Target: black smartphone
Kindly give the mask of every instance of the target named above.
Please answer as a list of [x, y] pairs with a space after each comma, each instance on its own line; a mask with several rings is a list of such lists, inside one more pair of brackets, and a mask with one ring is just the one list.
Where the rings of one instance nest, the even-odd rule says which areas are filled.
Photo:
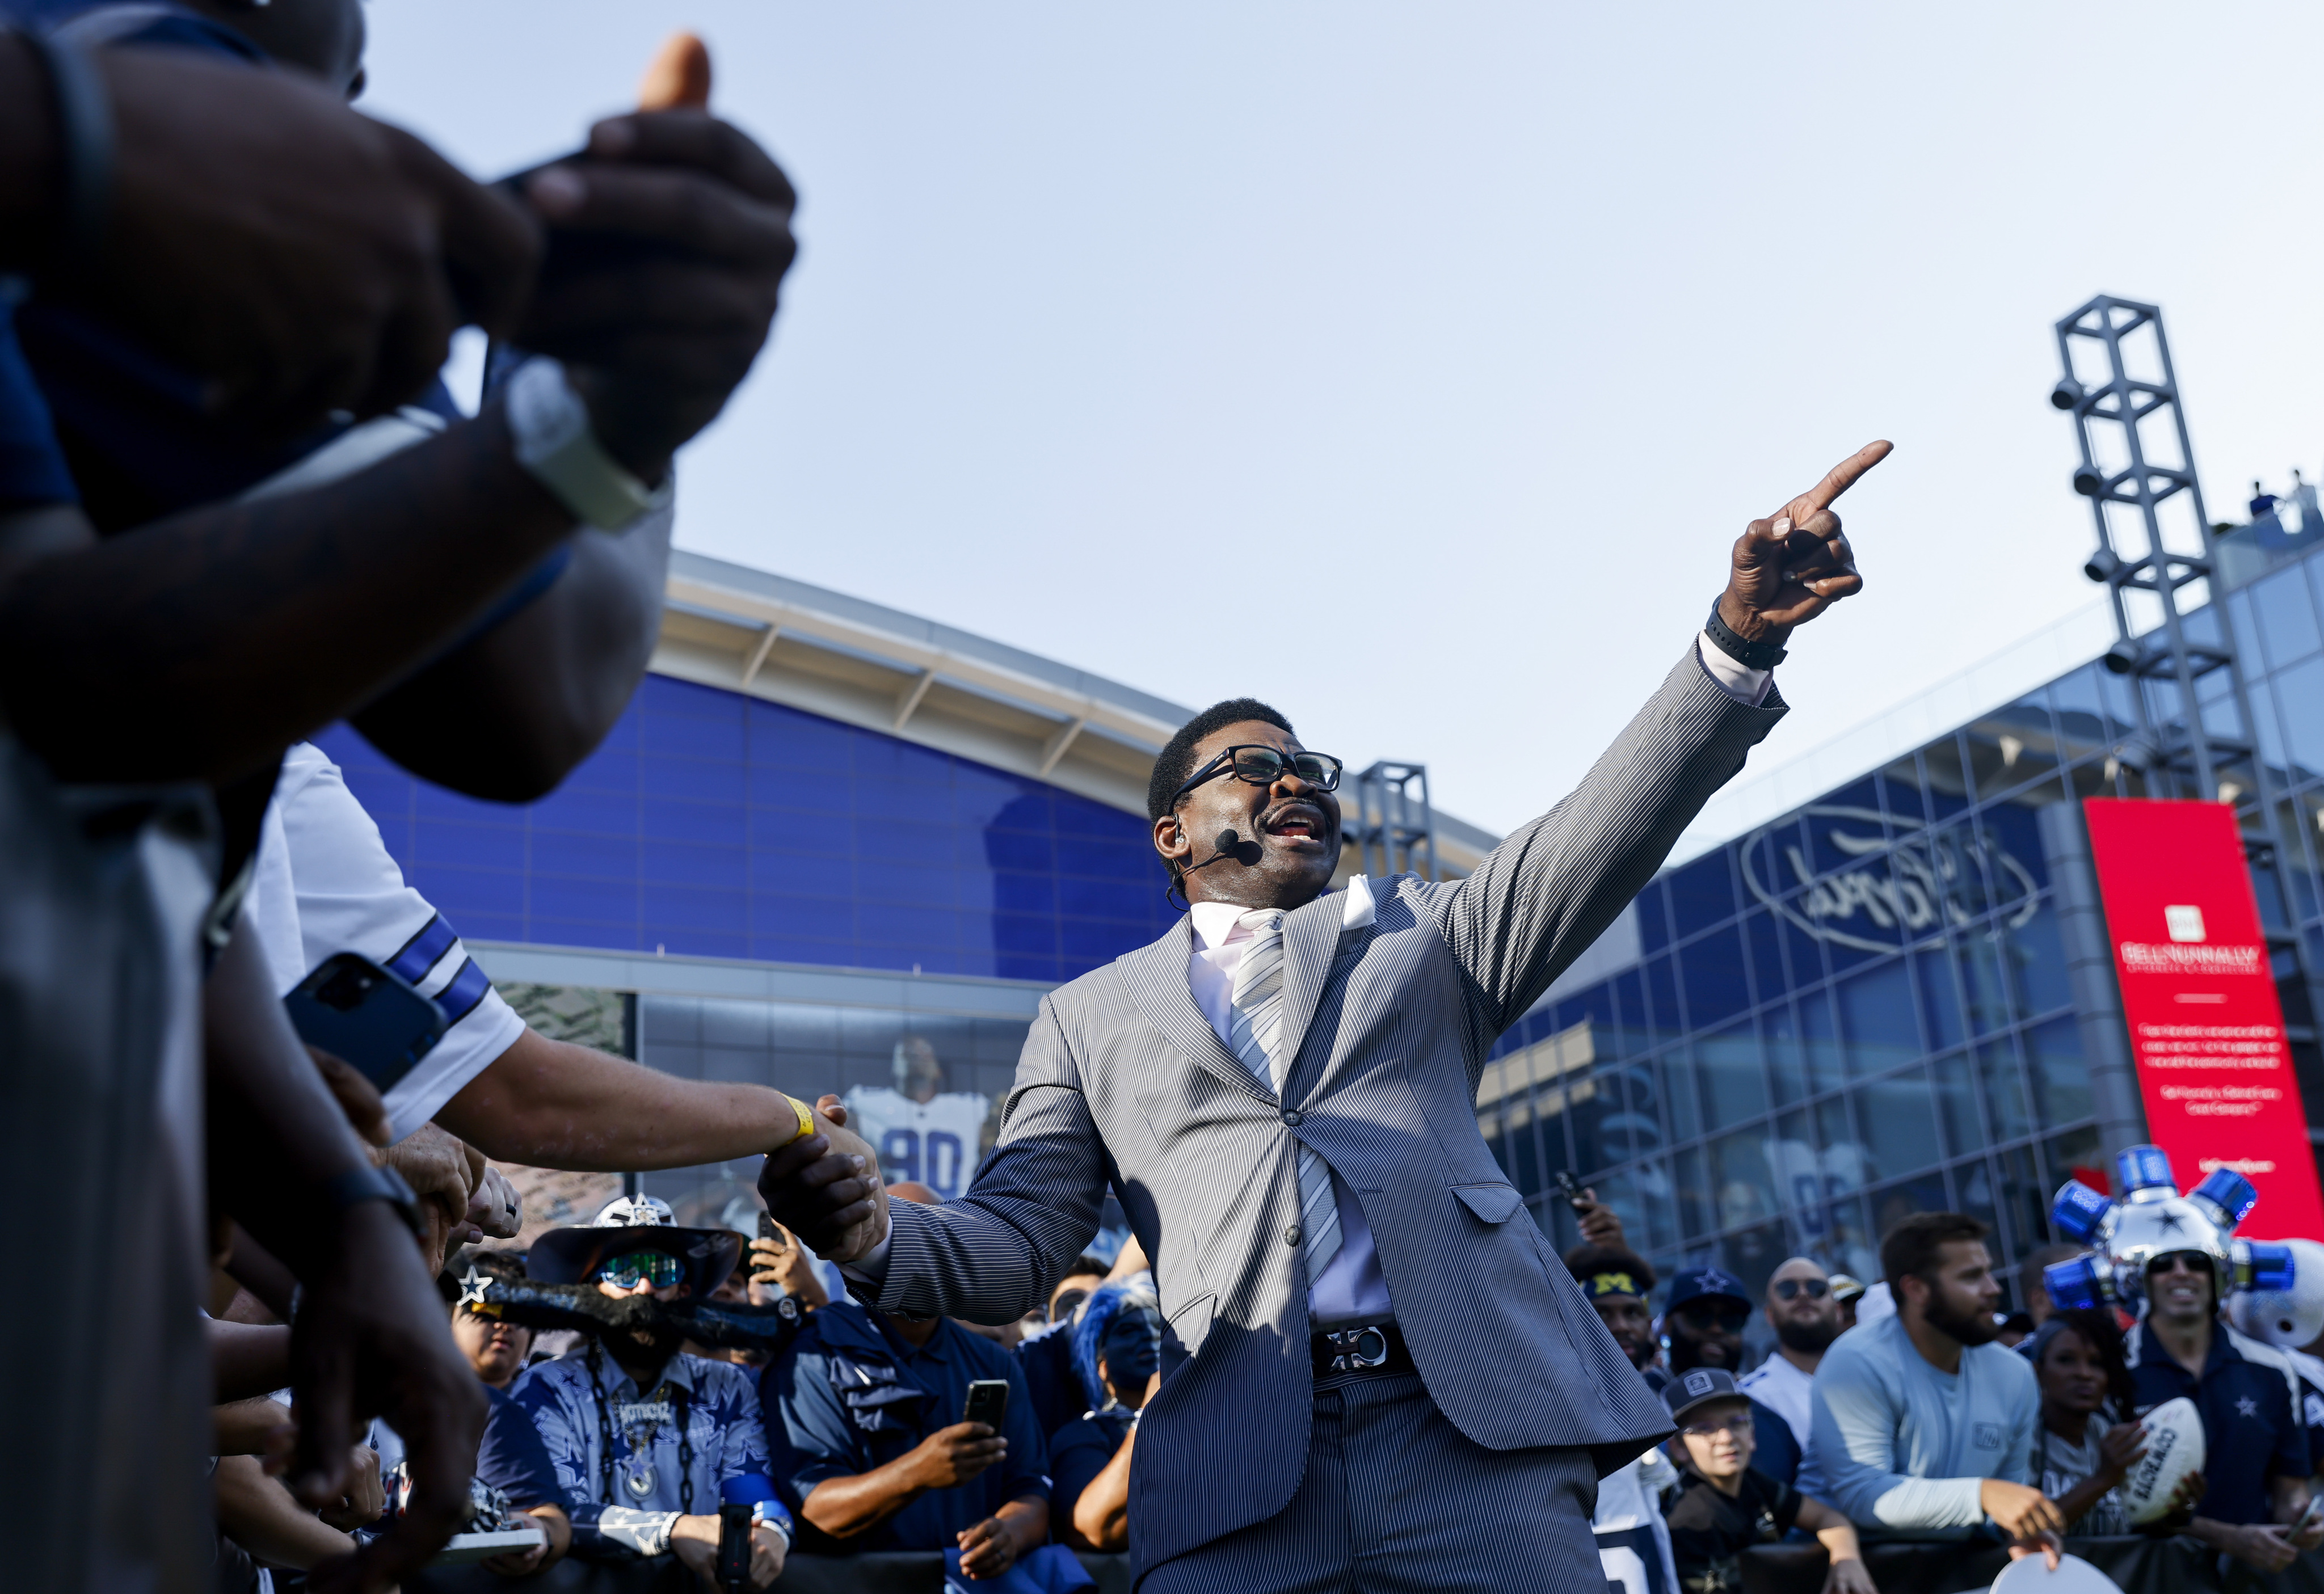
[[779, 1246], [785, 1243], [785, 1234], [769, 1212], [762, 1210], [758, 1213], [757, 1225], [757, 1235], [760, 1239], [776, 1241]]
[[1554, 1175], [1554, 1181], [1561, 1194], [1578, 1213], [1591, 1204], [1584, 1194], [1581, 1186], [1570, 1172], [1562, 1170]]
[[1006, 1379], [980, 1379], [970, 1383], [963, 1421], [988, 1425], [997, 1435], [1002, 1432], [1009, 1401], [1010, 1387]]
[[318, 966], [283, 1000], [286, 1012], [302, 1041], [346, 1061], [383, 1093], [392, 1089], [441, 1038], [448, 1026], [442, 1008], [398, 975], [355, 953], [339, 953]]

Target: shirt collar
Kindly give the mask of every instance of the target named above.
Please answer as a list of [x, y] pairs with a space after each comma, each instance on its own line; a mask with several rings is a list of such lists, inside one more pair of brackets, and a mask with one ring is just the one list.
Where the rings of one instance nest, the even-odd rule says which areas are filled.
[[[609, 1355], [603, 1355], [598, 1376], [601, 1385], [608, 1395], [620, 1395], [625, 1388], [642, 1398], [649, 1391], [639, 1387], [629, 1372]], [[692, 1357], [682, 1352], [672, 1355], [657, 1378], [656, 1387], [667, 1383], [686, 1389], [689, 1395], [695, 1393]]]
[[[1227, 902], [1204, 901], [1194, 903], [1189, 914], [1197, 952], [1215, 949], [1238, 940], [1249, 939], [1255, 932], [1235, 922], [1247, 909]], [[1367, 876], [1352, 876], [1342, 892], [1341, 927], [1343, 931], [1371, 926], [1376, 921], [1376, 903]]]

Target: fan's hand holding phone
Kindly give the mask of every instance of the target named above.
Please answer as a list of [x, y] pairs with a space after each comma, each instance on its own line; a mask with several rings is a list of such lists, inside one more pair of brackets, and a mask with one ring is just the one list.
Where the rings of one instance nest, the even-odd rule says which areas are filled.
[[285, 1010], [302, 1042], [346, 1061], [384, 1096], [441, 1039], [448, 1026], [441, 1007], [397, 974], [355, 953], [339, 953], [323, 962], [283, 999]]
[[1006, 1379], [980, 1379], [970, 1383], [963, 1420], [968, 1423], [986, 1424], [997, 1436], [1002, 1433], [1009, 1402], [1010, 1386]]

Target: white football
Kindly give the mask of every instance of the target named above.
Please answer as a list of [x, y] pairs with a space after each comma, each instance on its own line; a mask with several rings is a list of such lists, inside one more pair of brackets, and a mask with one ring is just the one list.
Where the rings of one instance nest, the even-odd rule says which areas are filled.
[[2324, 1245], [2310, 1239], [2294, 1239], [2285, 1242], [2293, 1254], [2294, 1268], [2292, 1288], [2282, 1291], [2241, 1291], [2228, 1297], [2228, 1318], [2240, 1331], [2273, 1346], [2303, 1350], [2324, 1331]]
[[1995, 1580], [1990, 1594], [2122, 1594], [2121, 1587], [2087, 1562], [2066, 1553], [2054, 1572], [2048, 1568], [2045, 1556], [2034, 1555], [2013, 1562]]
[[2118, 1487], [2131, 1525], [2142, 1525], [2160, 1519], [2172, 1509], [2179, 1489], [2187, 1479], [2201, 1472], [2206, 1461], [2205, 1439], [2200, 1414], [2191, 1400], [2182, 1396], [2158, 1405], [2141, 1421], [2146, 1434], [2144, 1453]]

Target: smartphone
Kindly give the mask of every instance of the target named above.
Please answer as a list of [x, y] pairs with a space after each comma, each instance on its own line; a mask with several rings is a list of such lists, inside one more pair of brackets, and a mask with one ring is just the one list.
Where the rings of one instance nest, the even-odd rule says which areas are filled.
[[971, 1382], [965, 1404], [964, 1421], [986, 1424], [997, 1434], [1002, 1432], [1009, 1400], [1010, 1386], [1006, 1379], [981, 1379]]
[[348, 1062], [384, 1095], [438, 1042], [448, 1027], [441, 1007], [398, 975], [355, 953], [339, 953], [318, 965], [283, 1000], [286, 1012], [302, 1041]]
[[1554, 1183], [1561, 1194], [1578, 1213], [1591, 1205], [1575, 1178], [1570, 1172], [1562, 1170], [1554, 1175]]

